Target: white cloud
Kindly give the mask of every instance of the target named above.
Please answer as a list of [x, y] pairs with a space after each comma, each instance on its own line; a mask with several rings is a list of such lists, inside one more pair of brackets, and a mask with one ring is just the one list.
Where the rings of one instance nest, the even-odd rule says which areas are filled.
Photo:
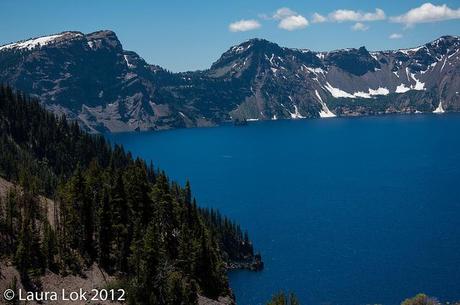
[[410, 10], [404, 14], [399, 16], [391, 17], [390, 19], [392, 22], [405, 24], [406, 26], [410, 26], [414, 25], [418, 23], [424, 23], [435, 22], [454, 19], [460, 19], [460, 9], [453, 9], [449, 8], [446, 4], [440, 5], [434, 5], [430, 3], [426, 3], [418, 7]]
[[300, 15], [293, 15], [295, 16], [290, 16], [285, 18], [281, 20], [278, 26], [280, 28], [286, 30], [291, 31], [304, 28], [309, 24], [308, 20], [304, 17]]
[[340, 9], [330, 13], [328, 17], [330, 21], [340, 22], [353, 21], [351, 22], [373, 21], [377, 21], [386, 19], [385, 13], [382, 9], [376, 8], [374, 12], [364, 12], [344, 9]]
[[243, 32], [257, 29], [261, 27], [261, 24], [256, 20], [250, 19], [252, 20], [242, 20], [234, 22], [229, 25], [229, 30], [232, 32]]
[[301, 29], [306, 27], [309, 25], [309, 21], [305, 17], [290, 9], [285, 7], [279, 9], [273, 14], [272, 18], [279, 21], [278, 27], [285, 30], [291, 31]]
[[394, 33], [390, 35], [389, 38], [392, 39], [399, 39], [403, 38], [403, 35], [398, 33]]
[[277, 20], [281, 20], [288, 17], [292, 16], [297, 15], [297, 13], [286, 7], [284, 7], [279, 9], [273, 14], [273, 18]]
[[327, 21], [327, 18], [325, 16], [321, 15], [320, 14], [315, 12], [313, 15], [312, 19], [312, 23], [322, 23]]
[[360, 22], [355, 23], [351, 28], [354, 31], [365, 31], [369, 29], [369, 27], [364, 24]]
[[263, 20], [271, 20], [272, 18], [273, 17], [264, 13], [260, 13], [259, 15], [258, 13], [258, 18], [259, 18]]

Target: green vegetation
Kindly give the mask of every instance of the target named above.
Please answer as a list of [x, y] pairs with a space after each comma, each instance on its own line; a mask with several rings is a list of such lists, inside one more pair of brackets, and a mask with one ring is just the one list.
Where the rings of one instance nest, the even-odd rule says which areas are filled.
[[405, 300], [400, 304], [402, 305], [440, 305], [440, 302], [434, 298], [430, 297], [429, 297], [426, 295], [421, 293], [412, 298], [409, 298]]
[[300, 305], [300, 303], [297, 298], [293, 293], [291, 293], [288, 295], [287, 295], [283, 292], [281, 292], [273, 296], [271, 300], [267, 305]]
[[[211, 297], [230, 294], [226, 272], [226, 263], [230, 261], [253, 258], [253, 249], [247, 233], [243, 233], [239, 226], [215, 211], [200, 209], [192, 196], [189, 182], [183, 187], [168, 179], [165, 173], [124, 151], [123, 147], [109, 145], [102, 136], [88, 134], [80, 129], [77, 124], [68, 122], [65, 117], [59, 118], [46, 111], [35, 101], [2, 85], [0, 91], [0, 176], [20, 186], [8, 192], [0, 202], [0, 257], [12, 259], [20, 274], [23, 285], [30, 290], [40, 290], [40, 277], [46, 269], [62, 274], [79, 274], [85, 268], [95, 263], [108, 272], [115, 275], [127, 288], [128, 304], [196, 304], [198, 293]], [[54, 199], [47, 202], [42, 195]]]

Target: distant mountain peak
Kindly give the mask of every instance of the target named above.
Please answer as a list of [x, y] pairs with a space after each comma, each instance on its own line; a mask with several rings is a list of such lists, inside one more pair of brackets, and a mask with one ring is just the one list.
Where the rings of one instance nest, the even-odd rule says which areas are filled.
[[121, 52], [123, 51], [121, 42], [119, 40], [115, 32], [114, 32], [110, 30], [102, 30], [94, 32], [85, 35], [85, 37], [88, 42], [88, 44], [93, 50], [101, 48], [105, 48], [105, 47], [117, 49], [120, 53]]
[[254, 44], [274, 44], [274, 43], [268, 40], [263, 38], [259, 38], [255, 37], [247, 40], [237, 45]]
[[242, 49], [243, 50], [247, 50], [251, 48], [253, 49], [251, 50], [260, 49], [273, 48], [282, 49], [279, 45], [273, 42], [269, 41], [265, 39], [257, 38], [253, 38], [248, 40], [247, 40], [237, 45], [232, 46], [227, 52], [233, 52], [240, 53]]
[[84, 35], [88, 38], [86, 39], [114, 39], [118, 40], [118, 38], [115, 32], [111, 30], [100, 30]]
[[77, 31], [66, 31], [50, 35], [40, 36], [27, 39], [7, 44], [0, 46], [0, 51], [16, 50], [25, 51], [33, 51], [33, 50], [48, 46], [52, 46], [56, 44], [71, 41], [75, 39], [86, 39], [91, 48], [94, 44], [91, 42], [98, 41], [103, 41], [107, 42], [110, 46], [115, 47], [117, 46], [121, 48], [121, 43], [118, 39], [116, 33], [110, 30], [102, 30], [94, 32], [85, 35], [81, 32]]

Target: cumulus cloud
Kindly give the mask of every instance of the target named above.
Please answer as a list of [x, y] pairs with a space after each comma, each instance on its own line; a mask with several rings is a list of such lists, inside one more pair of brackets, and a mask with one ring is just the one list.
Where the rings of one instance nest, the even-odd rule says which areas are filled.
[[304, 17], [300, 15], [293, 15], [295, 16], [290, 16], [285, 18], [281, 20], [278, 26], [280, 28], [286, 30], [291, 31], [304, 28], [309, 24], [308, 20]]
[[364, 24], [360, 22], [355, 23], [351, 28], [354, 31], [365, 31], [369, 29], [369, 27]]
[[250, 19], [252, 20], [242, 20], [234, 22], [229, 25], [229, 30], [232, 32], [243, 32], [257, 29], [261, 27], [261, 24], [256, 20]]
[[368, 12], [358, 11], [346, 9], [339, 9], [331, 12], [326, 16], [320, 14], [316, 12], [312, 15], [312, 23], [335, 22], [341, 23], [344, 22], [355, 22], [355, 24], [350, 28], [355, 31], [365, 31], [370, 28], [362, 22], [367, 22], [385, 20], [386, 16], [385, 12], [381, 8], [376, 8], [374, 12]]
[[454, 9], [449, 8], [446, 4], [440, 5], [434, 5], [431, 3], [426, 3], [418, 7], [410, 10], [404, 14], [390, 18], [390, 21], [397, 23], [402, 23], [408, 26], [412, 26], [418, 23], [424, 23], [437, 22], [447, 20], [456, 19], [460, 19], [460, 8]]
[[284, 7], [279, 9], [273, 14], [273, 18], [277, 20], [281, 20], [288, 17], [293, 16], [298, 14], [294, 11], [286, 7]]
[[386, 19], [385, 13], [382, 9], [376, 8], [374, 12], [364, 12], [344, 9], [340, 9], [330, 13], [328, 16], [328, 20], [336, 22], [343, 22], [350, 21], [354, 22], [371, 21], [377, 21]]
[[305, 17], [290, 9], [285, 7], [279, 9], [273, 14], [272, 18], [279, 21], [278, 27], [285, 30], [291, 31], [301, 29], [306, 27], [309, 25], [309, 21]]
[[399, 39], [403, 38], [403, 35], [398, 33], [394, 33], [390, 35], [389, 38], [392, 39]]
[[312, 17], [312, 23], [322, 23], [327, 21], [327, 18], [324, 16], [318, 13], [314, 13]]

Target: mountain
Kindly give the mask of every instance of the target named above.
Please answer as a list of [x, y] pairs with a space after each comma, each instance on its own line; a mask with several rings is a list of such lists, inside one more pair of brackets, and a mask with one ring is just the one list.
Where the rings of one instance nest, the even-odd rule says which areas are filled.
[[305, 49], [284, 48], [263, 39], [252, 39], [230, 48], [208, 70], [179, 73], [172, 73], [158, 66], [146, 63], [137, 53], [124, 50], [114, 32], [100, 31], [93, 33], [68, 32], [17, 42], [0, 47], [0, 80], [39, 98], [46, 107], [54, 112], [79, 121], [87, 130], [101, 132], [108, 131], [157, 130], [182, 127], [210, 126], [233, 120], [266, 120], [400, 113], [460, 111], [460, 38], [456, 36], [445, 36], [417, 48], [388, 51], [369, 52], [365, 47], [324, 52], [316, 52]]

